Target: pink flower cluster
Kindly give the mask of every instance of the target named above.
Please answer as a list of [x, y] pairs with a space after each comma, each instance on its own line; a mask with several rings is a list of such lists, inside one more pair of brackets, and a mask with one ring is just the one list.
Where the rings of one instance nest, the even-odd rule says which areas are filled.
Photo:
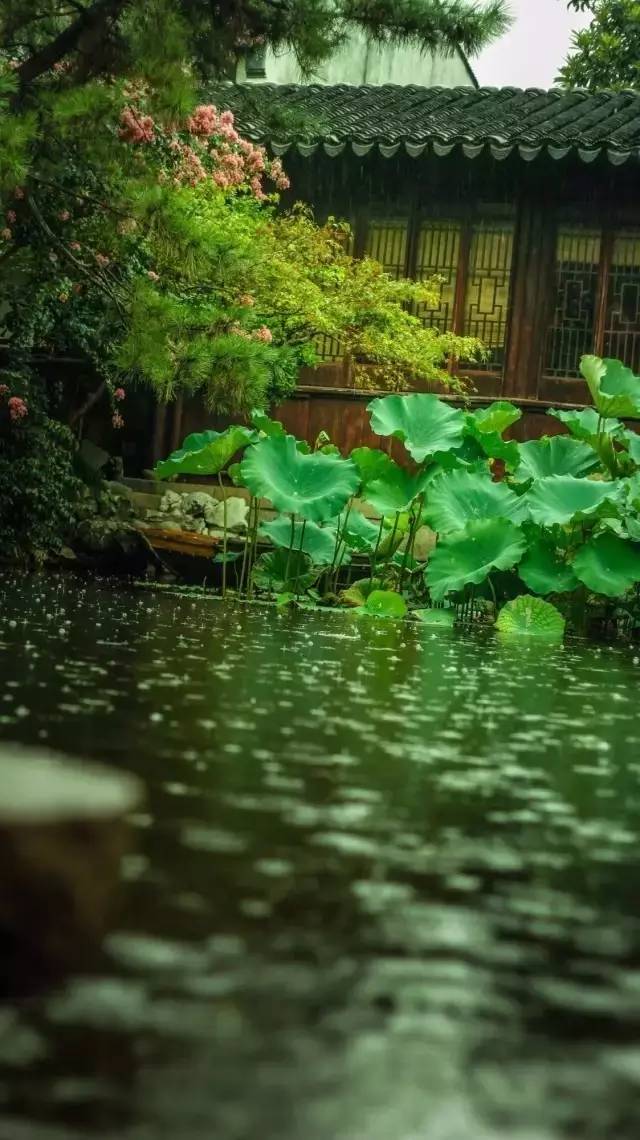
[[252, 334], [254, 339], [268, 344], [273, 341], [273, 335], [270, 329], [266, 326], [262, 326]]
[[171, 147], [178, 157], [178, 164], [176, 173], [173, 180], [175, 185], [185, 184], [193, 187], [206, 178], [207, 173], [201, 159], [194, 149], [186, 143], [182, 143], [177, 139], [172, 142]]
[[118, 401], [123, 401], [126, 395], [125, 391], [122, 387], [118, 387], [114, 392], [114, 399]]
[[270, 329], [264, 325], [250, 333], [241, 326], [238, 322], [233, 322], [229, 328], [229, 332], [245, 339], [250, 339], [268, 344], [272, 343], [273, 339], [273, 335]]
[[12, 421], [18, 422], [28, 415], [28, 408], [26, 403], [22, 398], [15, 396], [9, 397], [8, 404], [9, 414]]
[[151, 116], [138, 114], [132, 107], [125, 107], [121, 113], [120, 120], [119, 138], [123, 141], [136, 144], [153, 142], [155, 137], [155, 123]]
[[117, 412], [112, 415], [112, 426], [116, 429], [120, 429], [124, 427], [124, 418]]

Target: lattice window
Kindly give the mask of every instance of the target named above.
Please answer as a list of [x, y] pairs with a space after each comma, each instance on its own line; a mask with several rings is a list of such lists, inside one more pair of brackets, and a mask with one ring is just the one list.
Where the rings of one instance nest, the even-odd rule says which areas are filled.
[[636, 372], [640, 371], [640, 233], [631, 230], [616, 234], [613, 244], [607, 284], [607, 301], [604, 334], [602, 339], [603, 355], [621, 359]]
[[593, 352], [596, 339], [595, 328], [602, 243], [600, 231], [575, 227], [564, 227], [558, 235], [555, 261], [554, 312], [548, 333], [545, 357], [545, 373], [550, 376], [571, 377], [579, 375], [579, 361], [583, 354]]
[[375, 220], [370, 223], [367, 234], [366, 253], [382, 264], [387, 273], [399, 279], [407, 274], [408, 219], [404, 218]]
[[454, 320], [456, 289], [460, 256], [462, 227], [460, 222], [444, 220], [424, 223], [419, 229], [415, 275], [417, 280], [422, 281], [438, 276], [441, 280], [437, 287], [439, 295], [439, 305], [435, 308], [429, 308], [425, 305], [418, 305], [415, 312], [427, 325], [438, 328], [442, 332], [452, 329]]
[[507, 332], [513, 250], [514, 228], [512, 223], [486, 223], [480, 222], [473, 227], [469, 257], [464, 308], [463, 332], [481, 340], [490, 353], [489, 360], [482, 366], [489, 371], [501, 371], [504, 365]]

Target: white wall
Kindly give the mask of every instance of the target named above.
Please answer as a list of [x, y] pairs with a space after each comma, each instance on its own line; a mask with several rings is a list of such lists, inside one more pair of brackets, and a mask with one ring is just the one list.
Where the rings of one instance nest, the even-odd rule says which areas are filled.
[[307, 83], [330, 84], [374, 85], [389, 84], [450, 87], [473, 85], [472, 74], [461, 53], [446, 57], [423, 52], [413, 46], [382, 45], [369, 42], [363, 29], [355, 28], [352, 36], [335, 54], [310, 77], [303, 77], [294, 54], [289, 50], [275, 51], [268, 47], [266, 54], [266, 76], [247, 80], [245, 59], [239, 61], [236, 82], [268, 82], [278, 84], [302, 84]]

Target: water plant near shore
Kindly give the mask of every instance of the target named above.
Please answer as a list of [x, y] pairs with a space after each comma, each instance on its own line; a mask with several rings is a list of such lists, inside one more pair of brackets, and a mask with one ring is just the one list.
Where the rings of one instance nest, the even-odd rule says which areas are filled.
[[[238, 588], [241, 593], [265, 592], [283, 603], [348, 605], [374, 617], [410, 617], [440, 626], [482, 618], [496, 620], [502, 637], [534, 636], [561, 639], [566, 621], [583, 631], [591, 619], [631, 632], [640, 626], [640, 438], [617, 417], [640, 418], [640, 379], [618, 361], [587, 356], [580, 363], [595, 405], [582, 411], [552, 410], [548, 413], [568, 431], [519, 444], [503, 435], [521, 416], [519, 409], [505, 400], [474, 411], [457, 408], [433, 394], [392, 395], [374, 399], [369, 406], [372, 428], [379, 436], [401, 440], [408, 454], [406, 467], [398, 464], [382, 449], [360, 447], [344, 458], [323, 434], [313, 449], [260, 411], [253, 414], [251, 428], [233, 426], [220, 433], [208, 432], [188, 437], [181, 449], [155, 468], [159, 478], [192, 473], [218, 475], [239, 451], [243, 458], [230, 469], [236, 486], [244, 487], [250, 496], [250, 524]], [[260, 526], [260, 507], [266, 501], [277, 515]], [[275, 549], [258, 555], [258, 537], [270, 539]], [[432, 534], [431, 552], [417, 539]], [[496, 459], [504, 466], [504, 477], [497, 478]], [[344, 567], [349, 563], [351, 579], [345, 584]], [[367, 572], [353, 581], [358, 566]]]

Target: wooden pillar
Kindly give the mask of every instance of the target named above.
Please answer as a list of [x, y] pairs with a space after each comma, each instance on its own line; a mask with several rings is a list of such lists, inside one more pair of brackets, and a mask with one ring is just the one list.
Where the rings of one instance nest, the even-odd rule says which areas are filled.
[[544, 356], [544, 348], [549, 307], [553, 300], [551, 296], [555, 234], [552, 211], [542, 203], [522, 198], [519, 205], [515, 240], [511, 312], [509, 324], [503, 395], [516, 399], [537, 399]]

